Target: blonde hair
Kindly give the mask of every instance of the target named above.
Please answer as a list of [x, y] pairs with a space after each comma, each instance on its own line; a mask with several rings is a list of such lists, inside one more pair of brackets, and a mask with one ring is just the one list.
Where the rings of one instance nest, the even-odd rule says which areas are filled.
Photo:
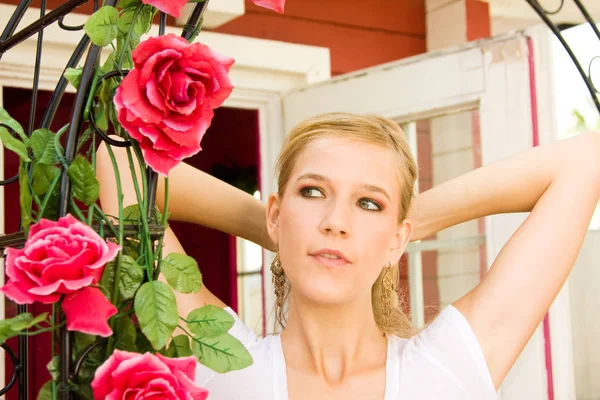
[[[417, 167], [404, 133], [396, 122], [379, 116], [344, 113], [329, 113], [312, 118], [298, 124], [285, 139], [282, 150], [276, 162], [276, 173], [278, 177], [278, 194], [282, 198], [287, 184], [298, 157], [305, 147], [311, 142], [317, 139], [327, 137], [340, 137], [378, 145], [389, 149], [395, 154], [398, 171], [398, 176], [403, 185], [401, 191], [401, 201], [399, 205], [399, 223], [406, 218], [414, 193], [414, 185], [417, 178]], [[387, 324], [383, 323], [382, 278], [386, 269], [382, 267], [382, 271], [372, 288], [372, 299], [375, 321], [382, 332], [401, 337], [410, 337], [415, 333], [409, 317], [400, 307], [400, 299], [397, 287], [391, 288], [392, 312]], [[285, 312], [281, 306], [276, 308], [276, 320], [283, 328], [285, 324]], [[399, 265], [393, 265], [390, 270], [394, 283], [399, 281]], [[284, 306], [287, 302], [290, 289], [289, 281], [285, 277], [284, 294]]]

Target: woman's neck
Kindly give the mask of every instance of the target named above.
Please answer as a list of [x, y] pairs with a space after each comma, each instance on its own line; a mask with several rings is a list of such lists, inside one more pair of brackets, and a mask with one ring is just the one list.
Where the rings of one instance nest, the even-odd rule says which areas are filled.
[[341, 382], [345, 377], [385, 365], [387, 353], [387, 342], [375, 322], [373, 314], [370, 293], [368, 298], [359, 298], [353, 302], [340, 305], [328, 305], [318, 304], [300, 296], [294, 296], [292, 291], [286, 327], [281, 336], [287, 366], [308, 373], [317, 374], [333, 384]]

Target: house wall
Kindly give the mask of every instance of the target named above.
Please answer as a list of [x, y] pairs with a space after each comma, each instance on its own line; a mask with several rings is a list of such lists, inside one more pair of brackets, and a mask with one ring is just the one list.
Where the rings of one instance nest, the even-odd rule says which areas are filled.
[[425, 23], [425, 0], [372, 0], [368, 1], [354, 0], [287, 0], [285, 13], [281, 15], [254, 5], [246, 0], [246, 14], [215, 30], [220, 32], [260, 38], [327, 47], [331, 50], [332, 74], [341, 74], [426, 52]]

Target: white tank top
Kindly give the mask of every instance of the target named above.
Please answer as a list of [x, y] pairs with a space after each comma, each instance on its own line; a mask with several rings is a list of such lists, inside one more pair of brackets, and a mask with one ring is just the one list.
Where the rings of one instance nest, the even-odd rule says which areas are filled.
[[[428, 327], [410, 339], [403, 339], [393, 336], [389, 337], [386, 367], [386, 377], [385, 400], [417, 399], [422, 400], [498, 400], [480, 345], [469, 324], [462, 314], [454, 306], [448, 306]], [[235, 319], [235, 324], [229, 332], [244, 344], [253, 357], [253, 364], [245, 369], [224, 374], [217, 373], [200, 364], [197, 365], [196, 383], [209, 391], [209, 400], [288, 400], [286, 367], [279, 334], [261, 338], [243, 324], [233, 310], [225, 308]]]

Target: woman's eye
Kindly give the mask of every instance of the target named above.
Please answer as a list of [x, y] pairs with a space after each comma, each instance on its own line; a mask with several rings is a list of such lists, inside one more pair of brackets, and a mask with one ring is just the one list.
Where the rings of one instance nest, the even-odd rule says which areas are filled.
[[366, 210], [373, 211], [382, 211], [383, 207], [378, 203], [372, 200], [364, 198], [359, 200], [358, 205], [362, 208]]
[[313, 187], [305, 187], [300, 190], [301, 194], [305, 197], [324, 197], [322, 192], [320, 189]]

